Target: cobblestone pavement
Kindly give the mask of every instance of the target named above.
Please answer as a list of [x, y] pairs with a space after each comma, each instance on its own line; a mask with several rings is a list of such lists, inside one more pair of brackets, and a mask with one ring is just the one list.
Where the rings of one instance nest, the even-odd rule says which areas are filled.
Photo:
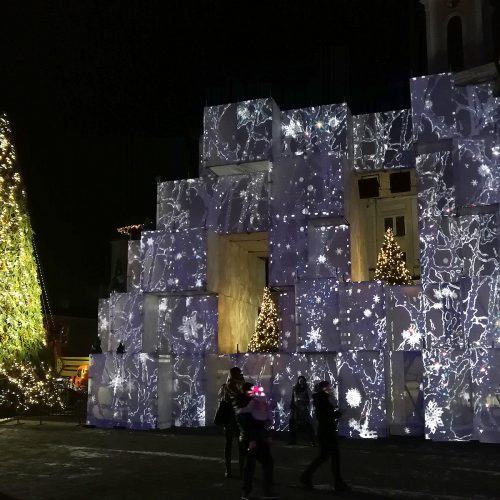
[[[211, 500], [239, 499], [240, 479], [224, 479], [221, 457], [223, 438], [214, 431], [139, 432], [85, 428], [72, 423], [23, 421], [15, 422], [0, 423], [0, 499], [32, 500], [155, 499], [190, 500], [207, 498]], [[353, 486], [354, 491], [334, 497], [357, 499], [500, 499], [500, 446], [475, 443], [433, 443], [425, 441], [379, 440], [371, 441], [341, 440], [342, 467], [346, 481]], [[273, 445], [275, 464], [276, 488], [282, 499], [323, 499], [332, 497], [332, 492], [325, 489], [330, 479], [327, 466], [323, 466], [315, 479], [324, 488], [308, 492], [297, 486], [299, 473], [315, 454], [315, 448], [304, 446], [287, 446], [284, 441], [276, 440]], [[260, 470], [255, 480], [255, 494], [260, 492]]]

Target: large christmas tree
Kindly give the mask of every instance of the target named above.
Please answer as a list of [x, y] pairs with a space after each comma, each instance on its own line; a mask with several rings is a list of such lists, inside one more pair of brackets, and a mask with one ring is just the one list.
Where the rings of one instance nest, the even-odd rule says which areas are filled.
[[385, 234], [382, 248], [379, 253], [374, 278], [380, 280], [390, 285], [412, 284], [412, 279], [410, 273], [406, 266], [401, 249], [395, 239], [391, 228], [388, 228]]
[[45, 337], [42, 314], [41, 294], [33, 248], [31, 227], [26, 207], [25, 196], [19, 173], [16, 168], [16, 157], [12, 142], [10, 126], [5, 114], [0, 114], [0, 362], [9, 364], [14, 360], [21, 360], [36, 355], [45, 342]]
[[248, 352], [275, 352], [279, 350], [279, 334], [277, 310], [271, 295], [270, 290], [266, 287], [264, 291], [263, 299], [261, 308], [257, 322], [256, 330], [248, 345]]

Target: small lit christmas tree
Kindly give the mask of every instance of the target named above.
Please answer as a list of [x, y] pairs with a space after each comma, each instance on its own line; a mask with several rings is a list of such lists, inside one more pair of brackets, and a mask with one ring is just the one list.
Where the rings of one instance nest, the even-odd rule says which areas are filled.
[[251, 339], [248, 345], [248, 352], [275, 352], [279, 350], [279, 334], [277, 310], [271, 295], [270, 290], [266, 287], [264, 291], [263, 299], [261, 309], [257, 321], [256, 330]]
[[412, 284], [412, 279], [410, 273], [406, 266], [401, 249], [395, 239], [391, 228], [388, 228], [385, 234], [382, 248], [379, 253], [374, 278], [380, 280], [390, 285], [395, 285]]

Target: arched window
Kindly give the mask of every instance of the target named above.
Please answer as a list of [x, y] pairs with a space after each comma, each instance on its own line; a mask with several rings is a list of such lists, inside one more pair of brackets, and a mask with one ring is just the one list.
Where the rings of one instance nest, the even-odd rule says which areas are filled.
[[462, 31], [462, 22], [460, 16], [454, 16], [448, 21], [447, 32], [447, 44], [448, 64], [450, 71], [458, 71], [463, 69], [464, 65], [464, 57]]

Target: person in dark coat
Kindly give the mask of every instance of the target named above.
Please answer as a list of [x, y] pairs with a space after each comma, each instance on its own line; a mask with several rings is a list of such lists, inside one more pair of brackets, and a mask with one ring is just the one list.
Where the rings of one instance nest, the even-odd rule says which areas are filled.
[[341, 415], [340, 410], [332, 403], [331, 396], [331, 387], [329, 381], [322, 381], [317, 384], [316, 389], [312, 397], [316, 417], [318, 424], [317, 440], [319, 447], [319, 452], [317, 457], [313, 460], [300, 477], [300, 481], [308, 488], [313, 488], [312, 478], [314, 473], [321, 464], [331, 459], [331, 464], [334, 483], [334, 487], [336, 491], [344, 491], [349, 490], [349, 486], [343, 481], [340, 471], [340, 460], [337, 437], [337, 422]]
[[249, 500], [252, 488], [253, 478], [257, 460], [261, 463], [263, 471], [263, 478], [264, 494], [259, 498], [266, 499], [274, 499], [279, 497], [273, 494], [273, 473], [274, 465], [270, 446], [271, 440], [268, 429], [272, 422], [272, 415], [265, 395], [261, 387], [253, 386], [249, 383], [245, 383], [242, 387], [241, 395], [234, 399], [236, 417], [240, 430], [240, 438], [245, 455], [245, 462], [243, 476], [243, 488], [240, 500]]
[[293, 387], [290, 409], [290, 419], [289, 423], [290, 437], [289, 444], [297, 444], [297, 432], [300, 430], [304, 432], [308, 435], [311, 444], [315, 446], [315, 438], [314, 431], [311, 420], [310, 408], [311, 402], [311, 393], [307, 383], [307, 378], [302, 375], [298, 377], [297, 382]]
[[225, 470], [225, 478], [232, 478], [232, 469], [231, 465], [233, 440], [235, 439], [238, 445], [240, 473], [243, 469], [244, 454], [239, 439], [239, 427], [237, 423], [234, 411], [234, 399], [240, 394], [242, 385], [245, 381], [242, 373], [240, 367], [233, 367], [230, 371], [226, 382], [220, 388], [218, 396], [219, 402], [223, 401], [228, 407], [228, 413], [224, 424], [225, 442], [224, 452]]

